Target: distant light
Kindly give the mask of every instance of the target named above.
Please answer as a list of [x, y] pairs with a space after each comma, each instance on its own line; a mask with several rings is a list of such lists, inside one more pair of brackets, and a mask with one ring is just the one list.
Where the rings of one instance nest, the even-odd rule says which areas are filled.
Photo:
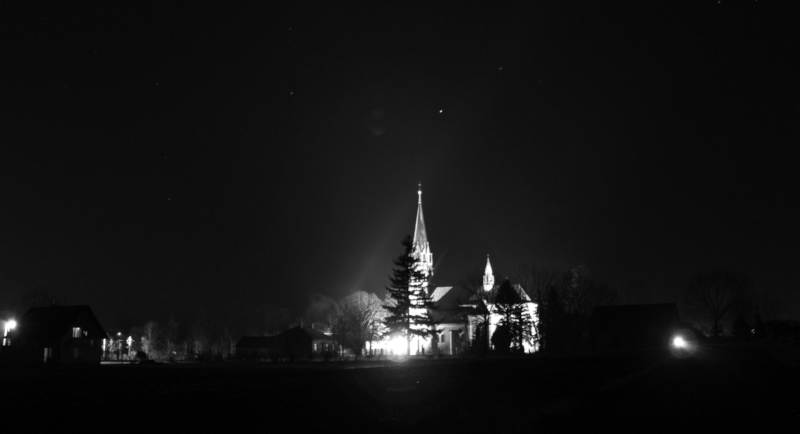
[[675, 348], [686, 348], [687, 344], [685, 340], [680, 336], [675, 336], [672, 343]]
[[443, 113], [443, 110], [439, 110], [439, 113]]
[[121, 332], [118, 332], [117, 335], [120, 336], [121, 336]]

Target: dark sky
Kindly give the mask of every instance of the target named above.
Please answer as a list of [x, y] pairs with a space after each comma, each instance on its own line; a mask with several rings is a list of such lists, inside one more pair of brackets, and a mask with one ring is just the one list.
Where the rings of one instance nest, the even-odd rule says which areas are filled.
[[72, 4], [58, 8], [3, 4], [0, 187], [0, 310], [13, 305], [23, 292], [42, 285], [66, 303], [90, 303], [109, 326], [163, 319], [172, 312], [187, 321], [201, 306], [224, 321], [242, 305], [273, 304], [301, 314], [315, 294], [334, 297], [357, 289], [382, 293], [403, 236], [413, 231], [418, 182], [422, 183], [424, 209], [439, 285], [449, 285], [482, 270], [488, 253], [500, 278], [516, 263], [531, 262], [564, 270], [582, 263], [633, 301], [661, 301], [692, 274], [715, 266], [744, 271], [754, 280], [773, 316], [800, 316], [797, 147], [800, 142], [800, 39], [797, 10], [767, 2], [736, 3], [709, 1], [686, 5], [567, 6], [557, 1], [504, 8], [346, 9], [309, 7], [236, 9], [171, 9], [126, 5]]

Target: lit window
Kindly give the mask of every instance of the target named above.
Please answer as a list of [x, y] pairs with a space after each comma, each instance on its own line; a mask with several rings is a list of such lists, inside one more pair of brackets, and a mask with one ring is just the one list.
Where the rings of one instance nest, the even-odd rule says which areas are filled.
[[80, 327], [73, 327], [72, 332], [72, 336], [73, 338], [77, 338], [81, 337], [81, 331]]
[[48, 359], [52, 358], [52, 348], [44, 348], [44, 362], [47, 362], [48, 360]]

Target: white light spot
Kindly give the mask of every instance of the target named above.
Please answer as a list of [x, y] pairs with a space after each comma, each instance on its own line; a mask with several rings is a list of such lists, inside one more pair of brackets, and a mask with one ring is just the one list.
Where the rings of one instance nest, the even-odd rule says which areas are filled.
[[439, 110], [439, 113], [443, 113], [443, 110]]
[[499, 66], [499, 70], [502, 71], [503, 69], [502, 65], [500, 68]]
[[293, 95], [293, 91], [290, 91], [289, 94], [292, 95]]

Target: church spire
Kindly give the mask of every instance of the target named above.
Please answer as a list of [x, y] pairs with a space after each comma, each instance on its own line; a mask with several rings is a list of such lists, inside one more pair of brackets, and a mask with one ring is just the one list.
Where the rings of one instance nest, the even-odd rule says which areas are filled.
[[414, 244], [414, 253], [420, 270], [428, 277], [433, 274], [432, 257], [430, 250], [422, 209], [421, 197], [422, 193], [420, 183], [418, 193], [418, 207], [413, 240]]
[[490, 262], [488, 253], [487, 255], [487, 261], [485, 269], [485, 273], [483, 277], [483, 285], [485, 291], [489, 291], [493, 289], [494, 285], [494, 280], [493, 271]]

